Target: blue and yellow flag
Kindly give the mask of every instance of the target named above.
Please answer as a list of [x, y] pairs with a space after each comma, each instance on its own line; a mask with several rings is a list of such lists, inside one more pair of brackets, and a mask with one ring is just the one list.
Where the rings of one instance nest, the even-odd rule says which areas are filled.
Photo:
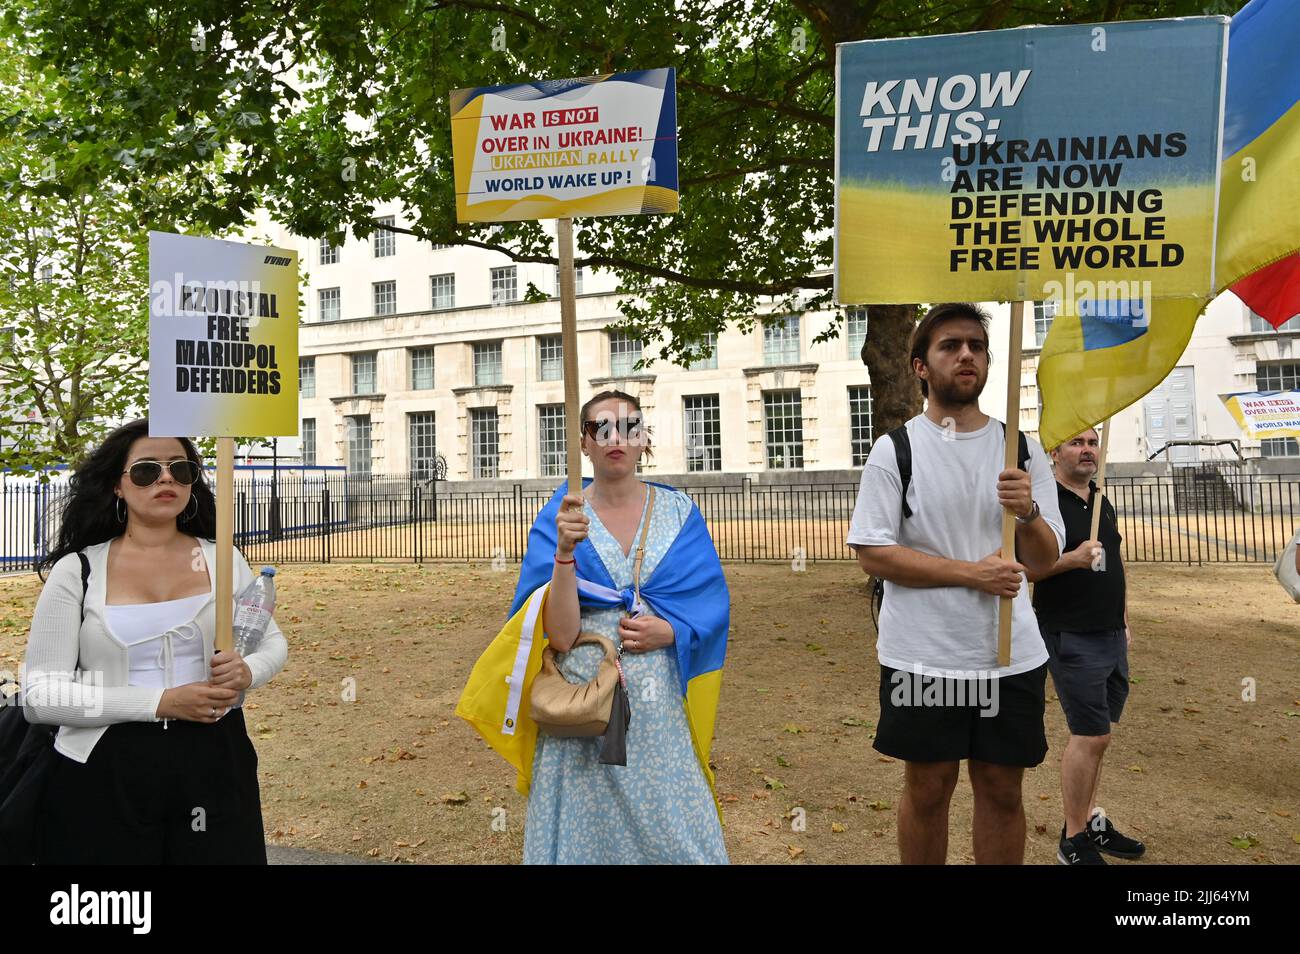
[[[474, 666], [456, 709], [517, 771], [517, 790], [527, 795], [538, 729], [529, 716], [529, 691], [540, 666], [545, 638], [542, 609], [552, 573], [557, 539], [555, 519], [567, 487], [561, 486], [536, 518], [530, 534], [508, 621]], [[715, 724], [730, 617], [729, 592], [717, 553], [698, 507], [693, 505], [689, 518], [651, 574], [641, 580], [641, 599], [673, 626], [683, 701], [695, 751], [711, 789], [715, 780], [708, 760]], [[636, 600], [632, 588], [617, 589], [591, 541], [583, 540], [574, 551], [581, 604], [632, 608]]]
[[[1253, 0], [1230, 21], [1224, 140], [1216, 256], [1216, 294], [1231, 286], [1251, 304], [1268, 300], [1270, 312], [1285, 311], [1286, 289], [1300, 289], [1295, 274], [1300, 265], [1294, 254], [1300, 247], [1300, 58], [1300, 20], [1294, 0]], [[1138, 401], [1169, 374], [1185, 350], [1196, 321], [1211, 299], [1194, 298], [1136, 302], [1099, 286], [1097, 300], [1055, 318], [1039, 358], [1038, 381], [1043, 403], [1040, 442], [1049, 449]]]

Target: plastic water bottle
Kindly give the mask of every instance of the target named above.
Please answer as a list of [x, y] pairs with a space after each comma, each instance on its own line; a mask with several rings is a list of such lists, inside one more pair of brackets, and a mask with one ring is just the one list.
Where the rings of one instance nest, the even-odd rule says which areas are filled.
[[274, 581], [275, 567], [264, 566], [259, 575], [238, 595], [232, 627], [235, 651], [242, 657], [255, 652], [266, 633], [276, 602]]

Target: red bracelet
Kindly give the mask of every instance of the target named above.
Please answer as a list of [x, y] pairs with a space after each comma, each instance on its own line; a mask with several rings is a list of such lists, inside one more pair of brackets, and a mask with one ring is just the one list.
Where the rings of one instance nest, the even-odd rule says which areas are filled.
[[556, 555], [555, 560], [556, 563], [564, 565], [568, 565], [575, 564], [576, 559], [562, 560], [557, 557]]

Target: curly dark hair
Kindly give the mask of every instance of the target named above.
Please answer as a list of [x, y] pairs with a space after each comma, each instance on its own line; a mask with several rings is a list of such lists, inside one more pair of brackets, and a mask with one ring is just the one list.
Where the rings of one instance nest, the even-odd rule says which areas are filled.
[[[38, 572], [49, 569], [63, 556], [112, 539], [122, 534], [126, 526], [117, 520], [114, 489], [122, 473], [130, 447], [138, 439], [148, 436], [148, 419], [138, 419], [113, 430], [79, 465], [70, 480], [68, 498], [62, 512], [56, 544], [37, 566]], [[177, 518], [177, 529], [196, 537], [215, 540], [216, 522], [215, 496], [205, 477], [202, 460], [193, 442], [181, 436], [179, 440], [187, 457], [197, 465], [199, 476], [190, 489], [198, 510], [192, 517], [183, 512]]]

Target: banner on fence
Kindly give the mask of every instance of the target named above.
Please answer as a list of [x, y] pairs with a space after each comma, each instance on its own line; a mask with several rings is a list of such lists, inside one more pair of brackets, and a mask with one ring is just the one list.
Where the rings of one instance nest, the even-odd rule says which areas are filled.
[[1246, 437], [1253, 440], [1272, 438], [1300, 438], [1300, 391], [1271, 391], [1267, 392], [1246, 392], [1230, 394], [1220, 396]]
[[150, 232], [150, 435], [155, 436], [297, 436], [298, 428], [298, 258], [292, 250], [158, 232]]
[[1228, 21], [1221, 16], [1097, 25], [1033, 27], [970, 34], [860, 41], [838, 45], [836, 90], [836, 299], [843, 303], [1040, 300], [1057, 297], [1068, 279], [1149, 282], [1156, 297], [1202, 296], [1211, 291]]
[[605, 215], [668, 213], [678, 210], [675, 74], [668, 68], [571, 79], [453, 90], [450, 100], [457, 220], [492, 222]]

